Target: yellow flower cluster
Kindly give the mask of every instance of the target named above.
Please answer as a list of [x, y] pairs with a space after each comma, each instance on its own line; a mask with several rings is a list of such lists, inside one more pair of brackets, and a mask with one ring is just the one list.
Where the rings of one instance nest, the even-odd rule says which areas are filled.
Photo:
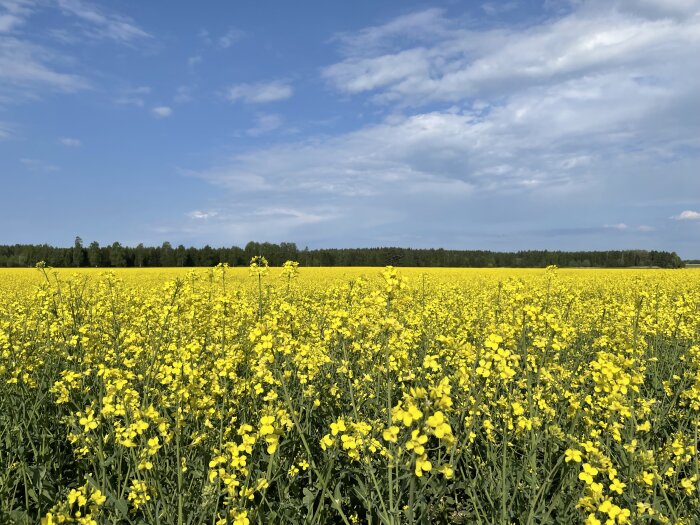
[[700, 505], [700, 272], [693, 270], [485, 270], [369, 268], [301, 269], [293, 261], [274, 269], [260, 256], [244, 268], [118, 270], [3, 270], [0, 285], [0, 471], [20, 475], [0, 474], [0, 523], [25, 515], [28, 523], [210, 523], [361, 522], [606, 523], [695, 523]]

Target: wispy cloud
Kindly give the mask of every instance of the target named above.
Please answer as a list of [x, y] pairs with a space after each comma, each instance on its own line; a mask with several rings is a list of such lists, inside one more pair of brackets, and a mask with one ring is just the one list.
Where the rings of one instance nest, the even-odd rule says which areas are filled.
[[487, 2], [481, 5], [481, 7], [485, 14], [490, 16], [494, 16], [514, 10], [518, 7], [518, 2], [512, 1], [506, 2]]
[[588, 0], [592, 7], [597, 8], [609, 6], [612, 3], [619, 11], [648, 18], [673, 17], [681, 18], [696, 15], [700, 9], [700, 5], [697, 0], [612, 0]]
[[202, 211], [196, 210], [186, 214], [189, 218], [197, 220], [204, 220], [212, 218], [219, 214], [215, 211]]
[[223, 35], [217, 40], [217, 44], [223, 49], [227, 49], [237, 42], [241, 40], [245, 36], [245, 32], [241, 30], [235, 28], [231, 28]]
[[603, 226], [607, 229], [612, 229], [621, 231], [628, 230], [629, 228], [628, 224], [622, 223], [618, 223], [614, 224], [608, 225]]
[[426, 44], [445, 38], [451, 31], [450, 24], [444, 10], [439, 8], [432, 8], [411, 13], [397, 17], [382, 25], [369, 27], [356, 32], [339, 33], [333, 36], [332, 41], [340, 44], [341, 51], [346, 55], [356, 57], [371, 55], [376, 56], [397, 48], [404, 47], [407, 41], [414, 43], [419, 42]]
[[139, 95], [146, 95], [151, 93], [153, 89], [149, 86], [138, 86], [136, 87], [127, 89], [125, 92], [128, 94]]
[[685, 210], [679, 214], [671, 217], [672, 219], [680, 221], [693, 221], [700, 220], [700, 212], [692, 210]]
[[227, 98], [231, 101], [236, 101], [241, 100], [245, 102], [254, 104], [274, 102], [290, 98], [293, 94], [293, 88], [287, 81], [273, 81], [265, 83], [242, 83], [231, 86], [226, 93]]
[[170, 116], [173, 112], [172, 108], [165, 106], [152, 107], [151, 111], [152, 115], [157, 118], [166, 118]]
[[24, 20], [20, 17], [15, 15], [5, 13], [0, 15], [0, 33], [6, 33], [10, 32], [17, 27], [23, 24]]
[[53, 10], [58, 10], [68, 17], [71, 23], [70, 30], [63, 28], [52, 28], [46, 33], [66, 46], [76, 45], [86, 38], [109, 39], [121, 43], [130, 44], [140, 39], [150, 38], [149, 34], [128, 18], [121, 15], [108, 12], [102, 7], [80, 0], [57, 0], [53, 3], [34, 0], [3, 0], [0, 4], [0, 102], [16, 102], [40, 97], [47, 91], [73, 92], [90, 88], [92, 84], [85, 74], [74, 71], [80, 69], [80, 65], [63, 46], [46, 47], [36, 33], [23, 30], [29, 18]]
[[137, 86], [139, 87], [129, 88], [121, 91], [121, 94], [114, 99], [114, 103], [120, 105], [130, 105], [139, 107], [143, 107], [145, 104], [145, 97], [151, 93], [152, 89], [148, 86]]
[[21, 164], [31, 171], [52, 172], [60, 170], [58, 167], [52, 164], [43, 161], [38, 159], [28, 158], [23, 158], [19, 160]]
[[7, 139], [12, 136], [12, 128], [9, 124], [0, 121], [0, 140], [4, 140]]
[[105, 12], [104, 10], [90, 3], [79, 0], [58, 0], [59, 7], [66, 14], [73, 15], [83, 22], [82, 31], [86, 36], [94, 38], [109, 39], [123, 43], [129, 43], [152, 36], [139, 27], [130, 19], [124, 16]]
[[232, 27], [218, 37], [214, 36], [208, 29], [204, 28], [199, 30], [197, 35], [206, 45], [217, 47], [221, 49], [227, 49], [246, 37], [246, 32], [237, 28]]
[[[242, 244], [251, 238], [266, 239], [275, 242], [279, 242], [287, 240], [302, 228], [315, 227], [323, 227], [336, 219], [336, 210], [331, 206], [314, 207], [292, 206], [264, 206], [254, 207], [237, 205], [217, 211], [196, 211], [186, 214], [190, 220], [176, 229], [180, 233], [184, 232], [194, 238], [218, 238], [225, 242], [237, 242]], [[173, 231], [173, 227], [168, 227], [168, 231]]]
[[193, 86], [182, 85], [177, 87], [176, 92], [173, 98], [174, 102], [179, 103], [184, 103], [192, 101], [193, 97], [192, 95], [193, 91]]
[[26, 1], [20, 0], [3, 0], [0, 4], [0, 33], [9, 33], [24, 25], [27, 17], [31, 15], [35, 7], [35, 2], [30, 0]]
[[62, 44], [67, 45], [72, 45], [79, 44], [82, 40], [82, 35], [63, 28], [54, 28], [47, 31], [47, 35], [56, 41]]
[[9, 99], [23, 99], [35, 97], [42, 90], [47, 89], [55, 91], [72, 92], [88, 88], [90, 83], [81, 75], [61, 71], [56, 67], [64, 61], [53, 52], [42, 47], [11, 37], [1, 37], [0, 42], [0, 93]]
[[603, 228], [610, 230], [610, 229], [619, 231], [624, 232], [643, 232], [647, 233], [656, 231], [656, 228], [648, 225], [631, 226], [625, 223], [618, 223], [614, 224], [606, 224]]
[[122, 95], [114, 99], [115, 104], [127, 106], [130, 105], [139, 107], [143, 107], [145, 103], [144, 99], [140, 97]]
[[283, 120], [281, 116], [276, 114], [260, 114], [256, 116], [255, 125], [247, 130], [247, 134], [251, 136], [259, 136], [275, 130], [281, 127], [283, 123]]
[[[696, 16], [677, 20], [665, 18], [648, 19], [618, 11], [613, 7], [578, 11], [567, 16], [525, 29], [498, 29], [478, 31], [460, 27], [439, 11], [431, 10], [420, 13], [426, 20], [426, 29], [415, 34], [406, 31], [397, 36], [396, 21], [372, 30], [373, 39], [363, 38], [346, 52], [347, 58], [324, 69], [323, 76], [339, 90], [348, 93], [374, 93], [376, 102], [400, 102], [413, 105], [421, 105], [436, 101], [451, 102], [478, 97], [500, 97], [528, 87], [542, 87], [577, 78], [624, 73], [629, 78], [639, 77], [648, 80], [663, 78], [667, 73], [678, 74], [682, 71], [680, 65], [694, 56], [700, 22]], [[669, 53], [680, 60], [669, 67]], [[426, 45], [426, 33], [434, 39]], [[396, 49], [396, 41], [404, 43]]]
[[82, 146], [82, 142], [80, 139], [74, 138], [64, 137], [59, 140], [59, 142], [65, 146], [70, 147], [78, 147]]

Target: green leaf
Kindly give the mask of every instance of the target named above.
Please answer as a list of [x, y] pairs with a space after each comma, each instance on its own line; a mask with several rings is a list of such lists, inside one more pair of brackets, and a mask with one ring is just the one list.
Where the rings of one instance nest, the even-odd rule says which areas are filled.
[[113, 499], [115, 508], [123, 518], [128, 518], [129, 507], [128, 502], [122, 498], [117, 499]]

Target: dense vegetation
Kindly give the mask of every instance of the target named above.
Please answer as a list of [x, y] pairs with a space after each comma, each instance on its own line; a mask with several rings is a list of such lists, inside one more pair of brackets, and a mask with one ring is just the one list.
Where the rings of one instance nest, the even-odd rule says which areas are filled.
[[700, 523], [698, 434], [700, 419], [700, 270], [412, 269], [297, 268], [294, 262], [271, 270], [259, 258], [248, 268], [129, 270], [1, 270], [0, 277], [0, 523], [105, 525], [410, 524], [528, 524], [647, 525]]
[[299, 250], [295, 243], [264, 243], [250, 242], [243, 248], [234, 246], [214, 248], [207, 245], [201, 248], [180, 246], [174, 247], [167, 241], [158, 247], [147, 247], [141, 244], [135, 247], [123, 246], [118, 242], [102, 247], [95, 241], [85, 247], [79, 237], [71, 248], [63, 248], [46, 245], [0, 245], [0, 267], [32, 267], [41, 260], [54, 267], [207, 267], [226, 262], [232, 266], [244, 266], [255, 255], [264, 255], [272, 266], [280, 266], [287, 260], [297, 261], [303, 266], [383, 266], [388, 265], [410, 267], [544, 267], [551, 265], [562, 267], [598, 267], [613, 268], [641, 266], [646, 267], [677, 268], [683, 267], [683, 262], [675, 252], [638, 250], [586, 251], [573, 252], [538, 250], [511, 252], [496, 252], [480, 250], [413, 249], [391, 247]]

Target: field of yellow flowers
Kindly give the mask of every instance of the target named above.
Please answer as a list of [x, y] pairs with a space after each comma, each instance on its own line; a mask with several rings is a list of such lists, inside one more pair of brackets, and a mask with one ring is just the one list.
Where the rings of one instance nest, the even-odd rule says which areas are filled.
[[54, 271], [48, 268], [0, 271], [0, 523], [165, 524], [371, 523], [375, 524], [460, 523], [588, 523], [700, 523], [698, 433], [700, 422], [700, 270], [453, 270], [345, 268], [330, 269], [270, 268], [258, 258], [247, 268]]

